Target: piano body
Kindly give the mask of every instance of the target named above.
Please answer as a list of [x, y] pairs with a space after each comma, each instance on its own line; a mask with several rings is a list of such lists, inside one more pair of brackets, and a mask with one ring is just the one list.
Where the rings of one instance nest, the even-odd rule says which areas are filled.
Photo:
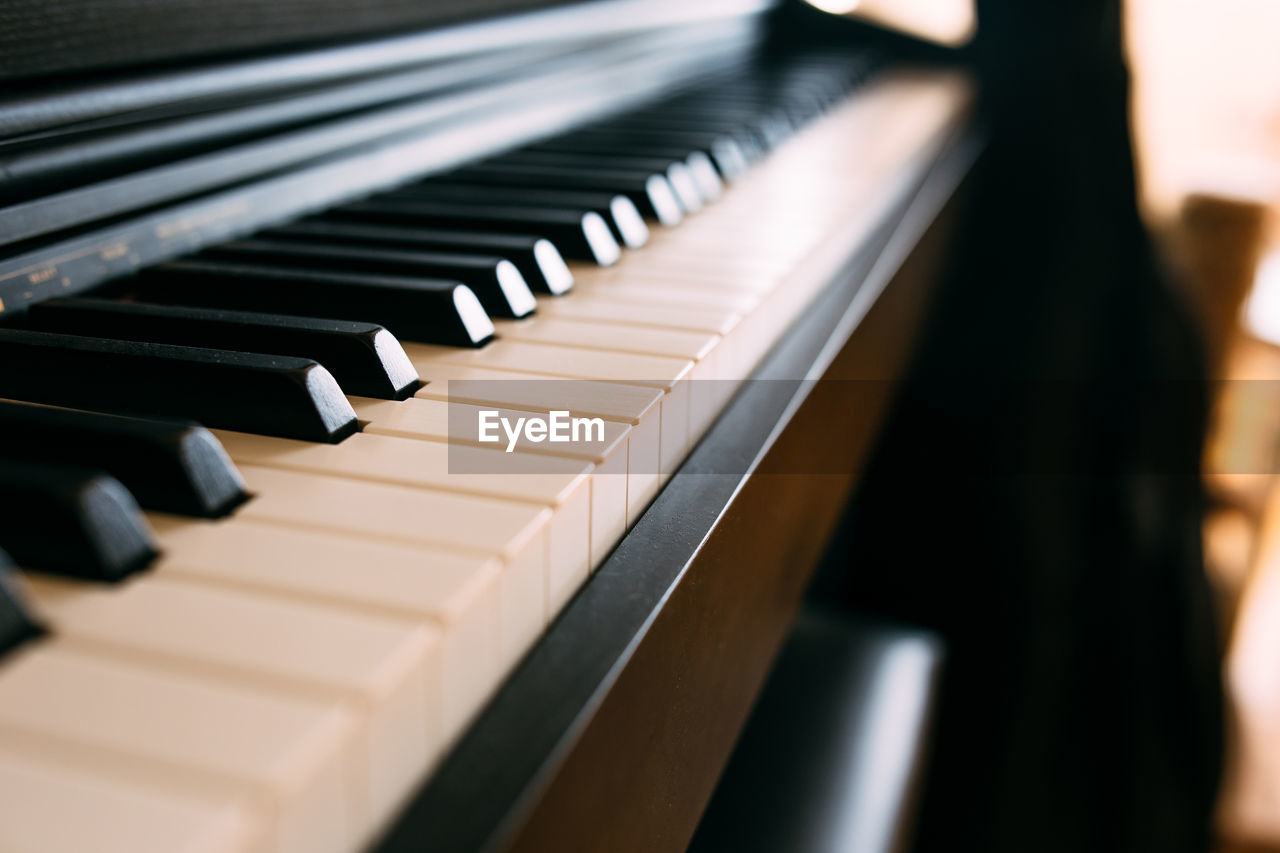
[[[357, 12], [315, 1], [257, 20], [239, 3], [224, 13], [174, 2], [171, 17], [51, 18], [39, 4], [14, 7], [33, 34], [8, 54], [0, 113], [0, 545], [13, 561], [0, 602], [0, 850], [675, 850], [688, 843], [869, 451], [927, 303], [954, 199], [981, 145], [968, 120], [969, 83], [952, 69], [900, 67], [862, 30], [813, 39], [806, 11], [755, 0], [600, 0], [531, 10], [515, 3], [428, 10], [378, 3]], [[475, 426], [482, 412], [515, 419], [561, 411], [601, 425], [599, 437], [556, 448], [531, 433], [489, 447]], [[56, 23], [75, 52], [31, 48]], [[288, 39], [342, 44], [281, 51]]]

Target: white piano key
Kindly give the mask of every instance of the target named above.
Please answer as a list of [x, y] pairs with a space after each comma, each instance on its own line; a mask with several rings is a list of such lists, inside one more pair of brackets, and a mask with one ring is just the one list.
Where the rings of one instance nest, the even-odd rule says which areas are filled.
[[602, 320], [588, 324], [548, 317], [535, 316], [526, 321], [511, 321], [494, 324], [501, 339], [647, 355], [665, 356], [696, 362], [706, 359], [717, 346], [721, 337], [717, 334], [687, 330], [644, 328]]
[[84, 762], [67, 761], [31, 743], [31, 738], [0, 736], [0, 850], [52, 853], [136, 853], [140, 851], [172, 851], [176, 853], [251, 853], [262, 849], [265, 831], [259, 815], [224, 799], [174, 790], [173, 786], [143, 783], [124, 774], [81, 766]]
[[[604, 420], [602, 442], [535, 443], [521, 432], [514, 453], [521, 455], [562, 457], [591, 463], [591, 516], [592, 570], [622, 536], [627, 526], [627, 482], [628, 448], [633, 428], [615, 421]], [[527, 411], [422, 398], [399, 401], [389, 401], [352, 397], [350, 401], [362, 420], [366, 420], [365, 434], [379, 434], [424, 441], [447, 442], [457, 448], [460, 444], [491, 447], [479, 441], [479, 413], [484, 410], [496, 412], [498, 416], [512, 419], [527, 415]], [[466, 433], [458, 429], [459, 423], [466, 425]]]
[[602, 298], [593, 294], [575, 294], [573, 299], [543, 299], [539, 301], [538, 315], [585, 323], [602, 322], [651, 328], [708, 332], [723, 336], [729, 333], [742, 318], [742, 314], [733, 310], [721, 308], [703, 308], [674, 306], [657, 299], [630, 305]]
[[66, 648], [55, 638], [8, 656], [0, 668], [0, 729], [26, 736], [48, 738], [93, 755], [98, 763], [184, 788], [199, 788], [229, 800], [248, 796], [269, 815], [267, 849], [279, 853], [343, 853], [362, 843], [363, 763], [355, 748], [355, 722], [342, 703], [245, 687]]
[[420, 374], [431, 372], [428, 365], [438, 362], [581, 380], [602, 380], [662, 389], [665, 393], [662, 401], [659, 475], [670, 475], [690, 449], [689, 423], [691, 386], [688, 380], [695, 364], [686, 359], [581, 349], [498, 339], [482, 349], [468, 350], [413, 344], [406, 345], [406, 351]]
[[711, 262], [703, 265], [683, 264], [664, 264], [660, 257], [642, 264], [631, 265], [625, 269], [583, 268], [574, 270], [575, 280], [589, 286], [599, 284], [624, 284], [647, 281], [678, 285], [683, 288], [712, 292], [721, 291], [761, 296], [776, 289], [785, 277], [785, 273], [769, 273], [762, 271], [728, 271]]
[[602, 351], [673, 357], [692, 361], [694, 366], [688, 377], [691, 436], [701, 435], [710, 424], [723, 402], [722, 389], [716, 385], [734, 378], [739, 366], [724, 339], [719, 334], [678, 330], [643, 328], [602, 321], [589, 324], [536, 316], [525, 322], [507, 322], [498, 325], [498, 335], [506, 339]]
[[81, 646], [98, 654], [123, 656], [180, 671], [347, 703], [358, 721], [357, 734], [366, 765], [368, 828], [386, 820], [421, 773], [434, 762], [442, 748], [438, 643], [437, 629], [395, 618], [355, 613], [319, 604], [294, 602], [180, 578], [148, 576], [114, 587], [28, 575], [27, 582], [38, 611], [63, 643]]
[[[634, 522], [658, 491], [661, 462], [661, 429], [664, 393], [658, 389], [628, 384], [585, 380], [540, 382], [551, 378], [504, 370], [495, 370], [442, 361], [421, 363], [417, 368], [426, 384], [416, 393], [415, 398], [449, 402], [459, 402], [533, 411], [564, 410], [575, 416], [597, 417], [629, 424], [632, 429], [628, 436], [626, 465], [628, 526]], [[378, 428], [376, 420], [370, 428]]]
[[499, 670], [499, 585], [506, 577], [496, 557], [368, 540], [324, 531], [298, 529], [241, 518], [212, 522], [153, 513], [148, 515], [164, 553], [152, 569], [160, 577], [192, 577], [301, 601], [311, 601], [377, 615], [386, 615], [433, 625], [438, 631], [443, 737], [447, 744], [483, 703], [503, 673]]
[[[417, 397], [402, 401], [391, 401], [353, 396], [348, 398], [361, 420], [366, 434], [378, 434], [482, 447], [493, 447], [491, 443], [479, 441], [479, 415], [480, 411], [495, 411], [500, 417], [515, 418], [528, 415], [532, 411], [545, 411], [548, 407], [525, 409], [508, 408], [497, 404], [486, 405], [448, 401], [429, 397]], [[578, 459], [599, 465], [621, 446], [623, 450], [632, 428], [627, 423], [603, 418], [603, 441], [558, 443], [533, 442], [521, 432], [515, 446], [515, 452]], [[466, 430], [457, 429], [465, 424]], [[553, 400], [552, 407], [559, 405]]]
[[[564, 586], [574, 591], [587, 576], [591, 567], [592, 463], [560, 457], [534, 457], [487, 448], [449, 445], [375, 434], [358, 434], [335, 446], [224, 431], [214, 431], [234, 461], [435, 490], [525, 502], [552, 509], [548, 530], [550, 600], [553, 611], [565, 600]], [[617, 507], [624, 520], [626, 507]]]
[[549, 619], [546, 597], [549, 558], [547, 532], [551, 511], [545, 507], [315, 474], [282, 470], [253, 465], [239, 466], [254, 497], [238, 511], [238, 516], [311, 529], [343, 532], [374, 540], [445, 547], [501, 557], [508, 577], [502, 585], [500, 642], [504, 661], [520, 657], [542, 631]]
[[575, 288], [574, 296], [629, 305], [643, 306], [658, 305], [673, 309], [690, 308], [697, 310], [729, 310], [741, 315], [748, 313], [761, 303], [764, 295], [750, 292], [711, 288], [689, 287], [667, 281], [648, 279], [627, 279], [621, 280], [589, 281]]

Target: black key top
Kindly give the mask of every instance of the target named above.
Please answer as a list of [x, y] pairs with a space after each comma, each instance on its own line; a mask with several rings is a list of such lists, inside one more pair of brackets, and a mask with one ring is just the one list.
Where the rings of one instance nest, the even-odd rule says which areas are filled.
[[621, 251], [607, 224], [597, 213], [554, 208], [536, 208], [506, 205], [387, 199], [370, 200], [338, 208], [326, 214], [325, 218], [366, 221], [412, 226], [465, 228], [540, 236], [551, 240], [566, 257], [609, 266], [619, 259]]
[[307, 359], [0, 328], [0, 397], [91, 410], [190, 418], [214, 427], [314, 441], [337, 442], [358, 430], [357, 417], [331, 374], [318, 364]]
[[505, 257], [516, 266], [531, 289], [558, 296], [572, 288], [573, 277], [555, 245], [544, 238], [524, 235], [490, 234], [444, 229], [415, 228], [363, 223], [321, 220], [304, 221], [260, 232], [261, 237], [274, 240], [295, 240], [309, 242], [347, 244], [372, 247], [390, 247], [415, 250], [487, 255]]
[[645, 217], [655, 219], [665, 225], [677, 225], [683, 217], [683, 211], [668, 180], [663, 176], [646, 171], [592, 170], [541, 166], [503, 165], [490, 164], [459, 169], [446, 175], [445, 180], [502, 186], [546, 189], [602, 191], [627, 195]]
[[0, 401], [0, 458], [48, 462], [104, 469], [128, 487], [141, 505], [153, 510], [208, 518], [221, 517], [248, 498], [242, 478], [216, 438], [207, 430], [191, 421], [163, 421]]
[[385, 274], [458, 281], [470, 287], [490, 315], [508, 318], [525, 317], [536, 309], [536, 301], [522, 275], [511, 261], [500, 257], [467, 255], [348, 245], [331, 245], [298, 241], [272, 240], [248, 240], [224, 244], [205, 250], [200, 257], [234, 262], [319, 270], [346, 270], [359, 273]]
[[103, 581], [116, 581], [145, 567], [157, 554], [149, 529], [134, 499], [118, 480], [99, 470], [57, 465], [0, 460], [0, 503], [6, 510], [0, 514], [0, 545], [22, 568]]
[[193, 260], [158, 265], [145, 270], [137, 278], [121, 282], [119, 289], [151, 302], [214, 307], [252, 311], [279, 312], [316, 317], [349, 316], [377, 323], [387, 328], [397, 339], [464, 347], [480, 347], [492, 337], [495, 328], [473, 291], [457, 281], [288, 269], [269, 266]]
[[26, 641], [41, 635], [43, 631], [30, 612], [23, 597], [13, 580], [13, 565], [7, 554], [0, 552], [0, 658]]
[[604, 218], [617, 241], [626, 248], [640, 248], [649, 239], [649, 230], [634, 203], [625, 195], [601, 192], [509, 187], [462, 183], [434, 178], [423, 182], [406, 186], [381, 196], [386, 199], [445, 199], [506, 206], [513, 205], [522, 207], [571, 209], [583, 213], [590, 211]]
[[696, 213], [702, 209], [704, 199], [686, 163], [681, 159], [582, 153], [565, 154], [557, 152], [520, 150], [484, 161], [481, 165], [508, 165], [596, 170], [603, 169], [618, 169], [634, 171], [649, 171], [666, 177], [685, 213]]
[[157, 305], [101, 299], [59, 298], [32, 305], [28, 312], [25, 325], [36, 330], [118, 339], [300, 357], [315, 360], [331, 372], [346, 393], [386, 399], [406, 399], [420, 386], [418, 375], [397, 340], [383, 327], [370, 323], [212, 309]]

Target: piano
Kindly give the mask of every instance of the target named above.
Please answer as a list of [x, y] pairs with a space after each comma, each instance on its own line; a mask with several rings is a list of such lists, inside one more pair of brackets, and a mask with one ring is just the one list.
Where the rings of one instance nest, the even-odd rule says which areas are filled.
[[[396, 851], [678, 849], [688, 842], [873, 442], [919, 328], [962, 184], [981, 147], [968, 79], [952, 67], [908, 63], [870, 30], [765, 0], [595, 0], [576, 4], [376, 5], [358, 13], [317, 1], [253, 24], [245, 9], [158, 3], [172, 15], [101, 22], [32, 10], [8, 36], [0, 114], [0, 488], [0, 849], [18, 851]], [[555, 417], [585, 433], [557, 443]]]

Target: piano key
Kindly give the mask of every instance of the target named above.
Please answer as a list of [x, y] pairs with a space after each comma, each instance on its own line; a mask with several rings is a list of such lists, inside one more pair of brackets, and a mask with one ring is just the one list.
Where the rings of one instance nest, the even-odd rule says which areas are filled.
[[747, 308], [742, 312], [725, 307], [714, 307], [691, 305], [671, 305], [661, 297], [628, 302], [611, 299], [598, 290], [577, 295], [571, 300], [548, 301], [540, 305], [539, 312], [543, 317], [552, 317], [588, 323], [600, 321], [649, 327], [709, 332], [725, 336], [738, 324]]
[[[575, 416], [596, 417], [629, 425], [632, 429], [627, 438], [626, 481], [629, 527], [656, 494], [660, 483], [662, 418], [664, 393], [656, 388], [587, 380], [562, 381], [513, 371], [481, 368], [441, 361], [423, 364], [425, 385], [415, 394], [415, 398], [452, 403], [463, 403], [538, 412], [565, 410]], [[376, 415], [370, 413], [369, 429], [377, 431], [385, 415], [380, 406]], [[413, 406], [396, 404], [395, 411], [409, 411]]]
[[116, 479], [98, 470], [0, 459], [0, 504], [6, 508], [0, 515], [0, 546], [23, 567], [101, 581], [115, 581], [143, 568], [156, 554], [150, 532], [134, 499]]
[[557, 612], [598, 563], [591, 551], [592, 516], [599, 511], [606, 528], [625, 524], [626, 503], [598, 506], [592, 501], [592, 464], [567, 458], [537, 457], [503, 452], [506, 442], [485, 447], [455, 446], [376, 434], [354, 436], [340, 446], [324, 446], [288, 440], [222, 431], [217, 434], [234, 459], [241, 463], [362, 480], [532, 504], [552, 510], [546, 533], [549, 558], [548, 597], [550, 612]]
[[227, 513], [248, 498], [242, 478], [215, 438], [204, 428], [190, 422], [156, 420], [0, 401], [0, 456], [16, 456], [30, 460], [103, 468], [127, 487], [142, 506], [187, 515], [217, 517]]
[[491, 316], [521, 318], [535, 309], [534, 298], [518, 269], [511, 261], [499, 257], [467, 255], [376, 247], [370, 248], [340, 244], [336, 245], [297, 241], [245, 240], [216, 246], [204, 251], [200, 257], [232, 262], [318, 270], [344, 270], [359, 273], [383, 274], [458, 281], [470, 287]]
[[661, 131], [653, 129], [631, 132], [590, 126], [550, 140], [545, 144], [561, 146], [566, 150], [574, 150], [574, 146], [584, 145], [629, 150], [654, 145], [656, 150], [666, 147], [699, 151], [708, 157], [723, 180], [731, 183], [737, 180], [759, 156], [753, 140], [744, 136], [736, 137], [730, 133], [719, 133], [712, 131]]
[[666, 306], [676, 310], [687, 308], [695, 310], [726, 310], [745, 315], [762, 302], [764, 295], [756, 292], [728, 290], [720, 288], [691, 287], [677, 282], [654, 280], [633, 280], [625, 278], [618, 280], [589, 281], [575, 293], [575, 301], [606, 301], [624, 306]]
[[[516, 409], [423, 397], [418, 397], [395, 404], [370, 398], [350, 397], [353, 407], [361, 418], [369, 422], [364, 433], [387, 435], [448, 443], [453, 445], [466, 444], [478, 447], [492, 447], [493, 443], [479, 440], [479, 411], [495, 411], [500, 416], [512, 419], [541, 409]], [[561, 457], [592, 462], [599, 468], [614, 450], [620, 449], [625, 458], [627, 441], [631, 427], [620, 420], [602, 418], [604, 439], [561, 443], [534, 442], [521, 432], [515, 443], [515, 452]]]
[[519, 577], [505, 572], [496, 556], [367, 539], [328, 531], [299, 529], [238, 517], [215, 524], [154, 513], [150, 518], [164, 553], [152, 568], [157, 576], [201, 579], [301, 601], [312, 601], [378, 616], [389, 616], [432, 626], [438, 637], [440, 664], [442, 737], [447, 744], [483, 704], [511, 662], [500, 660], [500, 602], [528, 594]]
[[390, 617], [377, 617], [312, 603], [296, 602], [179, 578], [149, 576], [110, 591], [83, 583], [30, 577], [28, 586], [37, 608], [64, 645], [90, 648], [95, 654], [119, 655], [166, 670], [208, 673], [208, 678], [248, 687], [259, 686], [337, 701], [349, 707], [357, 729], [356, 746], [369, 785], [363, 796], [367, 822], [374, 826], [391, 816], [401, 796], [441, 752], [439, 662], [435, 628]]
[[687, 378], [694, 365], [690, 359], [591, 350], [586, 352], [576, 348], [499, 339], [480, 350], [460, 350], [417, 343], [406, 345], [406, 352], [415, 365], [429, 365], [434, 362], [449, 362], [468, 367], [494, 368], [520, 374], [590, 381], [619, 382], [669, 391]]
[[264, 830], [260, 813], [235, 801], [110, 772], [75, 757], [72, 750], [43, 748], [24, 735], [0, 733], [0, 789], [6, 793], [0, 801], [0, 849], [15, 851], [39, 850], [60, 851], [92, 850], [101, 853], [134, 853], [145, 850], [194, 851], [201, 853], [251, 853], [262, 850]]
[[566, 168], [555, 167], [488, 164], [463, 168], [446, 174], [445, 178], [450, 181], [512, 187], [620, 193], [626, 195], [644, 216], [669, 226], [677, 224], [683, 219], [683, 210], [669, 182], [664, 176], [643, 170], [636, 171]]
[[623, 141], [610, 142], [606, 140], [593, 142], [589, 139], [579, 139], [575, 142], [573, 137], [554, 139], [537, 143], [520, 150], [532, 153], [585, 154], [594, 156], [607, 155], [626, 157], [660, 158], [670, 161], [682, 161], [688, 169], [705, 201], [717, 200], [723, 193], [723, 179], [711, 157], [697, 147], [655, 143], [646, 144]]
[[535, 208], [513, 205], [443, 202], [376, 198], [338, 208], [327, 214], [326, 218], [416, 226], [467, 228], [543, 237], [552, 241], [564, 256], [607, 266], [617, 262], [621, 251], [606, 222], [598, 214], [551, 207]]
[[660, 124], [655, 124], [654, 119], [638, 116], [622, 116], [604, 124], [592, 126], [590, 130], [632, 137], [638, 139], [673, 138], [677, 135], [690, 134], [705, 138], [709, 136], [714, 138], [727, 137], [735, 141], [744, 153], [748, 163], [753, 163], [777, 147], [780, 135], [779, 130], [767, 121], [748, 116], [716, 120], [701, 116], [682, 120], [663, 116]]
[[[591, 571], [596, 567], [612, 545], [621, 538], [628, 525], [628, 454], [632, 428], [621, 422], [603, 419], [602, 440], [561, 443], [535, 442], [522, 432], [515, 444], [515, 454], [558, 457], [591, 464]], [[490, 405], [477, 405], [424, 398], [417, 398], [393, 405], [374, 399], [351, 398], [360, 418], [370, 421], [365, 434], [379, 435], [449, 444], [457, 459], [467, 461], [469, 457], [463, 445], [489, 450], [495, 445], [479, 440], [480, 411], [488, 411], [513, 423], [531, 412]], [[637, 495], [656, 469], [657, 448], [653, 448], [653, 464], [637, 476]], [[513, 472], [526, 465], [540, 472], [541, 463], [511, 460]], [[638, 471], [645, 464], [643, 442], [637, 440], [636, 461]]]
[[713, 393], [701, 395], [700, 408], [693, 413], [693, 422], [696, 435], [699, 425], [709, 426], [710, 421], [736, 390], [737, 382], [749, 376], [764, 349], [751, 332], [752, 324], [745, 321], [747, 311], [738, 312], [726, 307], [718, 308], [690, 305], [652, 304], [652, 300], [628, 302], [584, 294], [564, 306], [563, 312], [557, 304], [543, 319], [556, 318], [587, 325], [610, 324], [633, 326], [646, 331], [657, 329], [672, 331], [688, 330], [721, 335], [717, 369], [720, 380], [706, 386]]
[[624, 122], [629, 120], [648, 119], [659, 125], [666, 122], [697, 122], [705, 124], [745, 118], [788, 123], [794, 123], [793, 113], [810, 113], [810, 107], [797, 107], [791, 104], [789, 97], [766, 94], [715, 92], [689, 92], [680, 97], [658, 105], [617, 116], [613, 121]]
[[797, 130], [803, 123], [805, 116], [813, 115], [813, 108], [795, 106], [770, 99], [749, 98], [733, 100], [718, 95], [710, 99], [689, 99], [662, 105], [660, 112], [651, 110], [621, 115], [611, 121], [611, 126], [618, 127], [638, 126], [677, 127], [695, 127], [701, 129], [720, 129], [744, 127], [765, 138], [775, 146]]
[[339, 441], [359, 428], [356, 418], [332, 375], [317, 363], [305, 359], [0, 328], [0, 396], [67, 407], [191, 418], [211, 425], [317, 441]]
[[547, 530], [551, 512], [546, 507], [452, 493], [441, 493], [382, 483], [373, 483], [245, 464], [241, 469], [255, 496], [236, 516], [298, 527], [341, 532], [371, 539], [469, 551], [498, 556], [514, 582], [503, 587], [512, 597], [502, 600], [504, 660], [522, 654], [547, 624]]
[[625, 113], [617, 117], [618, 121], [652, 118], [655, 123], [677, 122], [684, 121], [704, 126], [743, 121], [751, 122], [760, 127], [775, 126], [791, 131], [796, 130], [821, 107], [800, 90], [783, 91], [771, 84], [768, 91], [731, 93], [727, 92], [692, 92], [663, 105], [659, 114], [653, 106], [633, 113]]
[[750, 260], [720, 262], [714, 255], [696, 256], [673, 252], [670, 257], [664, 252], [661, 257], [643, 257], [629, 258], [622, 269], [598, 271], [584, 267], [572, 268], [580, 285], [616, 284], [634, 287], [646, 282], [662, 285], [678, 284], [687, 290], [748, 292], [762, 296], [776, 289], [783, 273], [769, 269], [771, 265], [754, 263]]
[[457, 282], [404, 277], [290, 269], [261, 265], [189, 260], [163, 264], [143, 270], [140, 276], [123, 284], [130, 293], [149, 301], [318, 317], [348, 316], [381, 324], [398, 338], [455, 346], [480, 346], [492, 336], [493, 326], [477, 297], [468, 287]]
[[261, 232], [260, 236], [271, 239], [345, 243], [464, 254], [477, 254], [504, 257], [514, 263], [532, 290], [559, 296], [572, 288], [573, 278], [556, 246], [546, 238], [496, 233], [489, 234], [458, 230], [402, 227], [391, 225], [365, 224], [317, 219], [299, 222]]
[[248, 800], [268, 815], [266, 849], [278, 853], [343, 853], [358, 846], [369, 829], [360, 757], [355, 750], [355, 725], [344, 704], [301, 693], [250, 688], [213, 679], [203, 674], [162, 669], [67, 645], [55, 638], [13, 657], [0, 671], [0, 732], [21, 732], [26, 739], [40, 739], [91, 758], [114, 775], [149, 780], [176, 791], [194, 789], [228, 802]]
[[[604, 321], [585, 323], [562, 319], [540, 317], [528, 322], [505, 321], [497, 326], [501, 340], [512, 340], [566, 347], [580, 347], [588, 350], [630, 353], [643, 355], [670, 356], [700, 364], [714, 352], [721, 340], [719, 334], [687, 330], [643, 328]], [[712, 375], [704, 378], [720, 378]]]
[[578, 152], [568, 155], [552, 151], [517, 150], [486, 161], [480, 165], [503, 165], [581, 169], [617, 169], [633, 171], [649, 171], [666, 177], [685, 213], [696, 213], [702, 209], [704, 202], [712, 200], [704, 197], [687, 164], [681, 159], [584, 153]]
[[0, 552], [0, 659], [25, 642], [41, 635], [43, 630], [30, 611], [25, 595], [12, 580], [13, 567], [7, 554]]
[[539, 318], [538, 322], [517, 327], [514, 323], [499, 329], [504, 340], [538, 343], [567, 348], [580, 348], [589, 351], [591, 360], [604, 351], [645, 356], [672, 357], [692, 362], [693, 366], [684, 385], [688, 387], [689, 427], [692, 434], [699, 434], [710, 425], [728, 381], [746, 373], [725, 341], [715, 333], [645, 328], [600, 322], [590, 324], [563, 320]]
[[649, 230], [637, 208], [628, 196], [616, 193], [532, 188], [508, 187], [484, 184], [471, 184], [432, 177], [426, 181], [406, 186], [379, 197], [389, 199], [406, 199], [473, 201], [478, 203], [538, 208], [572, 209], [584, 212], [594, 212], [605, 220], [616, 240], [626, 248], [639, 248], [647, 243], [649, 236]]
[[432, 375], [431, 362], [442, 362], [477, 368], [493, 368], [538, 376], [588, 380], [614, 381], [662, 390], [665, 394], [662, 401], [659, 476], [666, 476], [673, 472], [690, 448], [689, 422], [691, 397], [697, 394], [689, 380], [695, 364], [687, 359], [626, 353], [619, 353], [504, 340], [496, 340], [483, 350], [461, 351], [426, 345], [410, 344], [406, 352], [424, 377]]
[[346, 392], [399, 400], [411, 395], [419, 380], [394, 336], [376, 324], [272, 314], [80, 298], [57, 298], [32, 305], [27, 316], [27, 326], [36, 330], [138, 341], [243, 351], [305, 358], [317, 361], [334, 376]]

